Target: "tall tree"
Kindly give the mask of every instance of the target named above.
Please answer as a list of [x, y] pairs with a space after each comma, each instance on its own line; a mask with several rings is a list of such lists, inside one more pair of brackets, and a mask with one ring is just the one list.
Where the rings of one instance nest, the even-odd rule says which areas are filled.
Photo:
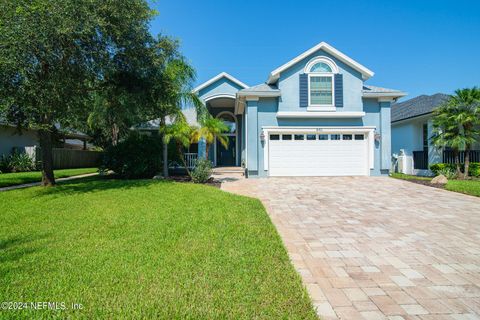
[[[196, 76], [195, 71], [180, 52], [178, 41], [166, 36], [159, 36], [152, 48], [152, 63], [149, 77], [151, 86], [150, 89], [150, 103], [151, 117], [159, 119], [160, 132], [164, 131], [167, 124], [168, 119], [174, 121], [183, 117], [182, 106], [193, 105], [196, 109], [199, 120], [203, 117], [206, 112], [204, 104], [192, 90], [192, 84]], [[163, 176], [168, 176], [168, 151], [167, 144], [163, 138]]]
[[454, 151], [457, 170], [457, 174], [461, 177], [459, 151], [463, 150], [465, 155], [464, 160], [464, 169], [463, 178], [468, 177], [470, 159], [469, 154], [473, 144], [479, 140], [480, 132], [480, 89], [476, 87], [468, 88], [456, 90], [454, 95], [444, 104], [435, 110], [433, 120], [434, 134], [431, 139], [435, 145], [441, 147], [449, 147]]
[[38, 130], [38, 135], [42, 158], [42, 185], [55, 185], [52, 160], [52, 133], [56, 125], [68, 127], [86, 117], [89, 111], [88, 99], [93, 91], [98, 90], [98, 85], [108, 77], [112, 58], [117, 56], [139, 39], [132, 37], [131, 42], [124, 40], [134, 34], [148, 34], [148, 22], [154, 13], [145, 0], [104, 1], [99, 0], [1, 0], [0, 23], [0, 109], [7, 114], [17, 113], [18, 125]]

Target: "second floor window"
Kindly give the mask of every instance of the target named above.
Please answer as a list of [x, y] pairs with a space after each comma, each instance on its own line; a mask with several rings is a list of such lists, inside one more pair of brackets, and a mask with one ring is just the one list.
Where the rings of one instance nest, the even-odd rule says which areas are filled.
[[334, 98], [334, 75], [336, 71], [336, 66], [326, 58], [319, 58], [309, 64], [306, 71], [308, 74], [308, 106], [321, 108], [326, 107], [334, 107], [335, 103]]
[[310, 93], [310, 106], [320, 106], [325, 105], [329, 106], [333, 105], [333, 75], [324, 76], [320, 76], [312, 74], [309, 77], [310, 90], [309, 95]]

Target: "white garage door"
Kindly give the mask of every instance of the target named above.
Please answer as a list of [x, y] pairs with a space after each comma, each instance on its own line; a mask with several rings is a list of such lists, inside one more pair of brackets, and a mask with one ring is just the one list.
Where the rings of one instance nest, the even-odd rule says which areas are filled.
[[270, 176], [347, 176], [368, 175], [368, 165], [367, 138], [365, 134], [349, 133], [307, 134], [287, 133], [289, 134], [277, 134], [269, 133], [269, 171]]

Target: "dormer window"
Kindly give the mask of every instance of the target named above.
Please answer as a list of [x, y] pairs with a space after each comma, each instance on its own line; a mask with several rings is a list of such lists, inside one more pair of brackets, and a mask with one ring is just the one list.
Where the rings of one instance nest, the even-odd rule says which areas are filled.
[[335, 64], [331, 59], [324, 57], [319, 57], [308, 63], [305, 69], [305, 73], [308, 74], [308, 110], [317, 111], [315, 110], [328, 111], [335, 111], [335, 87], [334, 74], [339, 72]]

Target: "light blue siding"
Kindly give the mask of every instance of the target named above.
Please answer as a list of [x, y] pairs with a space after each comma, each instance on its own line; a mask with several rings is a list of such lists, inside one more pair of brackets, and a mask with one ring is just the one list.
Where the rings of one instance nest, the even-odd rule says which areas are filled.
[[428, 121], [425, 118], [421, 119], [416, 119], [403, 121], [398, 123], [393, 123], [391, 127], [392, 135], [392, 153], [397, 154], [399, 153], [401, 149], [404, 149], [406, 155], [411, 156], [413, 155], [413, 151], [419, 151], [423, 150], [423, 124]]
[[[391, 153], [390, 152], [390, 103], [382, 103], [382, 109], [388, 114], [384, 116], [385, 127], [382, 134], [381, 108], [380, 103], [373, 99], [365, 99], [363, 111], [367, 112], [363, 118], [345, 119], [277, 119], [276, 115], [278, 108], [278, 98], [265, 98], [258, 101], [248, 101], [248, 169], [250, 177], [263, 177], [268, 176], [268, 171], [264, 171], [264, 143], [261, 143], [259, 137], [262, 128], [268, 126], [300, 126], [308, 127], [312, 126], [316, 127], [335, 126], [373, 126], [385, 137], [384, 141], [375, 142], [374, 149], [374, 169], [369, 173], [372, 175], [378, 175], [387, 174], [386, 170], [390, 168]], [[382, 162], [381, 146], [384, 145], [385, 152], [388, 152], [384, 165], [388, 167], [383, 170], [381, 160]]]
[[333, 60], [339, 68], [339, 73], [343, 74], [343, 107], [339, 111], [362, 111], [362, 90], [363, 84], [362, 75], [358, 72], [324, 51], [320, 50], [315, 53], [307, 57], [283, 72], [282, 73], [279, 79], [278, 86], [282, 93], [282, 96], [278, 107], [280, 111], [306, 111], [306, 109], [300, 107], [299, 95], [299, 75], [303, 73], [305, 65], [312, 59], [319, 56], [325, 56]]
[[226, 78], [222, 78], [208, 86], [202, 89], [198, 93], [199, 97], [204, 100], [212, 96], [220, 94], [226, 94], [235, 95], [238, 90], [244, 89], [237, 84]]

